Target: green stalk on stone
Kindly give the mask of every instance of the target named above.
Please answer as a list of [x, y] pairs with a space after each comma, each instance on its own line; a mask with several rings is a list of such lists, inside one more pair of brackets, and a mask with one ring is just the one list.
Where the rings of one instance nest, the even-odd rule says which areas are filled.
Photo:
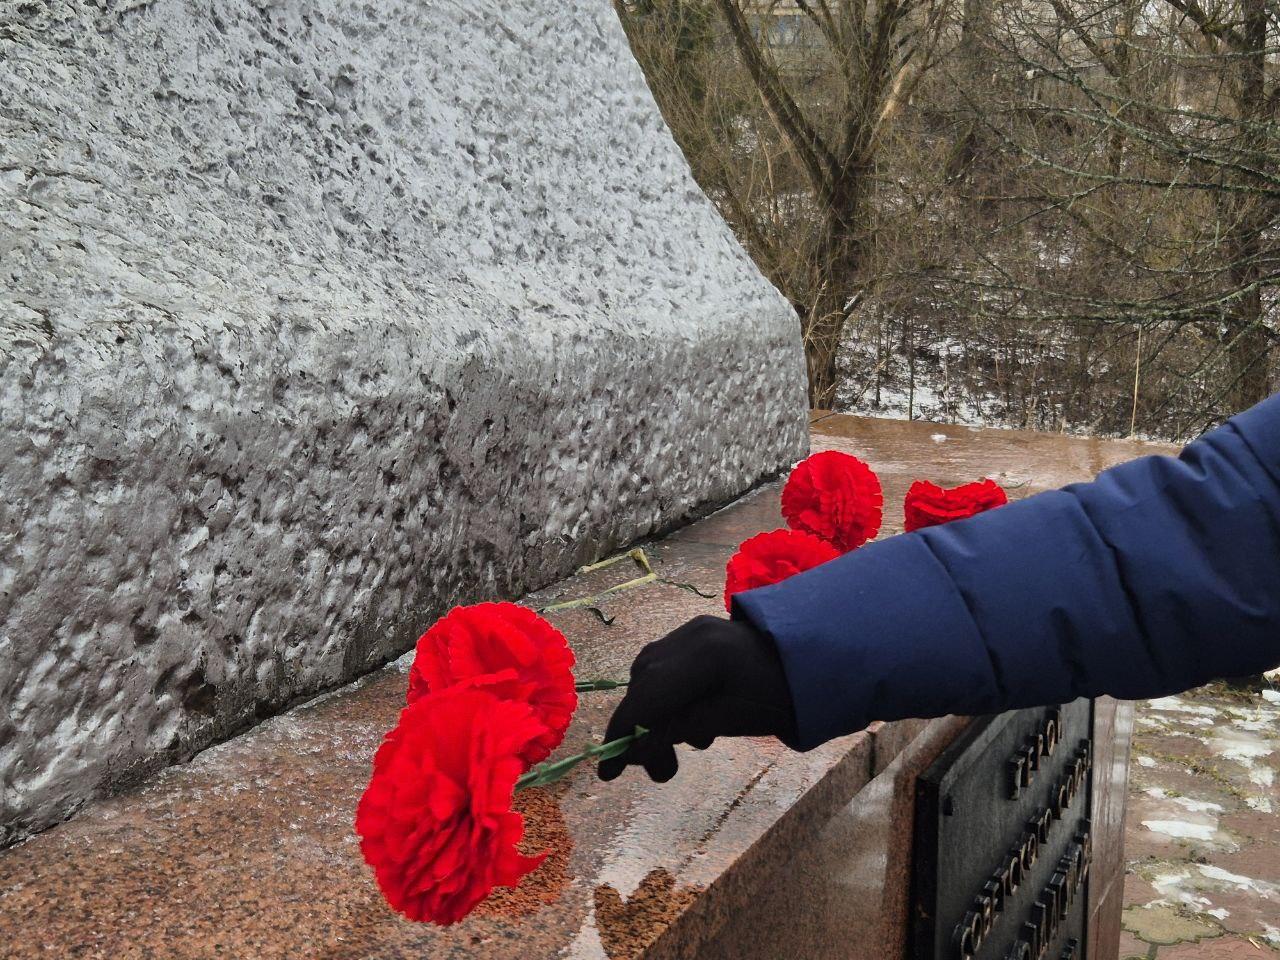
[[588, 760], [605, 760], [620, 756], [634, 742], [648, 732], [646, 728], [637, 726], [633, 734], [606, 743], [589, 745], [581, 752], [559, 760], [547, 762], [534, 767], [516, 781], [515, 790], [551, 784], [564, 777], [581, 762]]
[[593, 680], [575, 681], [575, 692], [605, 691], [621, 688], [628, 686], [628, 681], [624, 680], [618, 680], [599, 679]]

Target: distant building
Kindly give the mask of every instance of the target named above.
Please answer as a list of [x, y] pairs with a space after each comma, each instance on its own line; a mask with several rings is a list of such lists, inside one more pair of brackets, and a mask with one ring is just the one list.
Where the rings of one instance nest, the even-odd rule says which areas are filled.
[[743, 7], [760, 43], [776, 51], [787, 49], [808, 50], [822, 45], [823, 39], [816, 25], [793, 0], [748, 0]]

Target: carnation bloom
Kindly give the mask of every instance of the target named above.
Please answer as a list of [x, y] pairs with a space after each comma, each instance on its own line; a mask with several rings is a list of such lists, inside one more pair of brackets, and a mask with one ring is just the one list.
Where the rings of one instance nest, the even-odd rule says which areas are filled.
[[842, 553], [855, 549], [876, 536], [882, 521], [883, 495], [879, 478], [864, 462], [853, 456], [836, 451], [824, 451], [808, 457], [793, 470], [782, 492], [781, 510], [791, 528], [812, 534], [831, 543]]
[[909, 489], [904, 502], [905, 530], [908, 532], [971, 516], [1007, 503], [1007, 495], [1001, 487], [989, 478], [984, 480], [946, 489], [928, 481], [916, 480]]
[[420, 637], [410, 675], [407, 699], [410, 704], [425, 694], [460, 685], [485, 690], [502, 699], [528, 704], [544, 728], [543, 733], [529, 741], [521, 754], [527, 768], [541, 761], [561, 742], [577, 704], [572, 671], [574, 657], [563, 635], [535, 612], [515, 603], [481, 603], [453, 609]]
[[817, 566], [840, 555], [836, 548], [826, 541], [807, 533], [788, 529], [781, 529], [757, 535], [743, 542], [726, 566], [725, 608], [731, 608], [731, 598], [736, 593], [779, 582], [795, 574]]
[[516, 849], [523, 832], [523, 818], [511, 809], [514, 784], [523, 769], [520, 750], [543, 728], [528, 705], [500, 700], [491, 694], [475, 689], [455, 688], [418, 699], [402, 711], [398, 725], [387, 736], [374, 757], [373, 774], [357, 808], [355, 824], [363, 854], [390, 906], [413, 920], [450, 924], [463, 918], [496, 886], [514, 886], [540, 863], [543, 857], [525, 857]]

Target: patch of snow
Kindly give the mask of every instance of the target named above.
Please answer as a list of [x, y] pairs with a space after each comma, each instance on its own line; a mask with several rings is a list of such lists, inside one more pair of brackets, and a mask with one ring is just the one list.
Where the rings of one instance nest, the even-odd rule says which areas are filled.
[[1180, 870], [1176, 872], [1155, 875], [1151, 880], [1151, 884], [1165, 902], [1186, 905], [1203, 912], [1212, 905], [1209, 899], [1194, 892], [1194, 886], [1190, 891], [1184, 886], [1192, 879], [1189, 870]]
[[1280, 887], [1275, 884], [1232, 873], [1215, 866], [1203, 864], [1196, 864], [1197, 868], [1205, 878], [1256, 893], [1265, 898], [1269, 899], [1275, 896]]
[[1264, 700], [1270, 703], [1280, 704], [1280, 690], [1274, 690], [1268, 689], [1262, 691], [1261, 694]]
[[1174, 797], [1169, 799], [1190, 812], [1196, 813], [1209, 812], [1216, 812], [1221, 813], [1224, 809], [1221, 805], [1213, 802], [1196, 800], [1186, 797]]
[[1201, 824], [1175, 820], [1148, 820], [1141, 823], [1149, 830], [1179, 839], [1211, 840], [1216, 831], [1213, 824]]
[[1229, 872], [1217, 867], [1201, 864], [1191, 864], [1182, 868], [1156, 875], [1150, 881], [1153, 887], [1165, 902], [1184, 905], [1220, 921], [1230, 916], [1230, 911], [1214, 906], [1210, 896], [1230, 890], [1247, 892], [1268, 900], [1276, 899], [1280, 886]]
[[1276, 743], [1258, 740], [1254, 738], [1240, 735], [1232, 736], [1229, 731], [1222, 736], [1211, 739], [1209, 745], [1217, 755], [1236, 762], [1248, 769], [1252, 769], [1255, 760], [1268, 756], [1276, 751]]
[[931, 440], [936, 443], [941, 443], [945, 442], [949, 438], [944, 434], [939, 433], [931, 435]]
[[1175, 696], [1168, 696], [1147, 701], [1147, 707], [1162, 712], [1174, 712], [1195, 714], [1212, 717], [1218, 717], [1218, 710], [1208, 706], [1188, 704], [1180, 698]]
[[1146, 756], [1135, 755], [1134, 760], [1141, 767], [1149, 769], [1157, 766], [1157, 762], [1154, 758]]
[[1249, 732], [1260, 732], [1271, 728], [1274, 724], [1274, 720], [1270, 718], [1266, 719], [1250, 720], [1238, 720], [1232, 723], [1233, 728]]
[[1261, 705], [1253, 708], [1228, 707], [1227, 711], [1231, 717], [1231, 726], [1237, 729], [1253, 732], [1274, 731], [1280, 726], [1280, 712], [1268, 706]]

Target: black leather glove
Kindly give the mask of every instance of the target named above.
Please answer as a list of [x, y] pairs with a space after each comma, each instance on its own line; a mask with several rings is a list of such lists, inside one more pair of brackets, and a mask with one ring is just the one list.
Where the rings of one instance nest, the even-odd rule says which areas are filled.
[[673, 744], [686, 743], [704, 750], [719, 736], [776, 736], [785, 743], [795, 742], [796, 724], [791, 694], [779, 655], [773, 641], [748, 623], [701, 615], [643, 649], [633, 663], [626, 695], [615, 711], [607, 727], [605, 742], [631, 734], [638, 725], [649, 730], [619, 757], [600, 762], [598, 774], [605, 781], [617, 778], [629, 764], [641, 765], [655, 782], [666, 782], [676, 774], [678, 766]]

